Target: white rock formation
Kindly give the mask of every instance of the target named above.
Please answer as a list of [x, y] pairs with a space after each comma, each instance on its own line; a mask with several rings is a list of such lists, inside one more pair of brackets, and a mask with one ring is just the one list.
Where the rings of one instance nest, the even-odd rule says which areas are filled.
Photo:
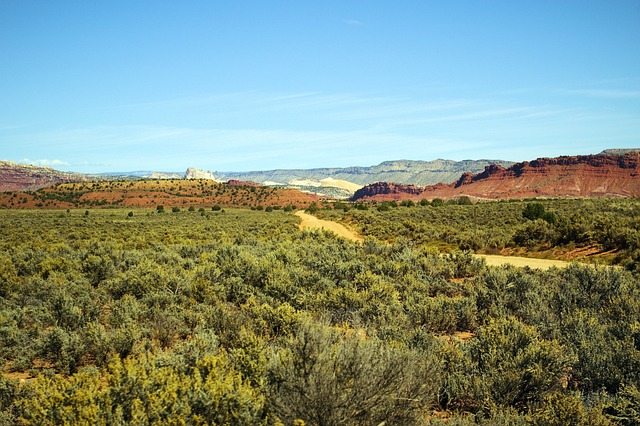
[[201, 170], [194, 168], [188, 168], [186, 171], [184, 178], [187, 179], [203, 179], [216, 180], [212, 172], [211, 171]]

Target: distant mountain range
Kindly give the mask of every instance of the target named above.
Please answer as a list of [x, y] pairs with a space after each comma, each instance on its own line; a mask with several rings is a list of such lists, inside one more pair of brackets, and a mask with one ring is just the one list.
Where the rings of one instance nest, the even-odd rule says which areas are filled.
[[627, 149], [611, 149], [595, 155], [542, 158], [528, 162], [517, 163], [501, 160], [475, 160], [455, 161], [447, 160], [421, 161], [401, 160], [384, 162], [374, 166], [361, 167], [300, 169], [241, 172], [214, 172], [189, 168], [185, 173], [171, 172], [139, 172], [96, 174], [92, 175], [62, 172], [55, 169], [0, 161], [0, 191], [32, 191], [59, 183], [117, 180], [166, 179], [204, 179], [219, 182], [231, 181], [236, 185], [245, 182], [254, 182], [264, 186], [292, 189], [338, 199], [368, 200], [440, 198], [455, 198], [464, 195], [479, 198], [517, 198], [543, 196], [640, 196], [639, 150]]
[[220, 173], [214, 173], [223, 178], [253, 181], [260, 183], [269, 182], [277, 182], [284, 184], [290, 181], [308, 179], [319, 180], [327, 178], [348, 181], [362, 186], [379, 181], [387, 181], [406, 184], [427, 185], [442, 182], [452, 182], [458, 179], [461, 173], [468, 172], [474, 173], [482, 171], [486, 165], [497, 164], [507, 167], [513, 164], [513, 162], [501, 160], [472, 160], [456, 161], [439, 159], [431, 161], [409, 160], [387, 161], [374, 166], [364, 167], [298, 169], [283, 169], [264, 171]]
[[467, 160], [458, 162], [449, 160], [419, 161], [402, 160], [384, 162], [379, 165], [368, 167], [326, 168], [237, 172], [213, 172], [189, 168], [185, 173], [140, 171], [124, 173], [112, 173], [88, 175], [84, 174], [62, 172], [51, 168], [25, 165], [0, 160], [0, 191], [35, 190], [57, 183], [68, 182], [82, 182], [96, 180], [169, 179], [208, 179], [224, 182], [231, 180], [254, 182], [267, 186], [296, 189], [306, 192], [314, 193], [335, 198], [350, 198], [357, 189], [365, 185], [381, 181], [388, 181], [407, 184], [426, 185], [442, 182], [448, 183], [453, 182], [464, 172], [476, 173], [482, 171], [486, 165], [495, 164], [507, 167], [514, 163], [502, 160]]
[[240, 172], [214, 172], [216, 178], [224, 181], [230, 179], [256, 182], [265, 185], [292, 188], [338, 198], [347, 198], [353, 195], [354, 191], [365, 185], [383, 181], [419, 185], [428, 185], [442, 182], [447, 183], [456, 181], [463, 172], [480, 173], [487, 165], [496, 164], [506, 167], [510, 166], [514, 162], [502, 160], [472, 160], [456, 161], [439, 159], [432, 161], [408, 160], [388, 161], [368, 167], [325, 168], [303, 169], [280, 169], [264, 171]]

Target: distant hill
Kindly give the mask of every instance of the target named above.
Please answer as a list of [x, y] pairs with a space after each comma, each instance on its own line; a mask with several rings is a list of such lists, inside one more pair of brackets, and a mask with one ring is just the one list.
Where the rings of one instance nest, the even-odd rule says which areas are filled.
[[16, 191], [20, 190], [31, 191], [59, 183], [70, 182], [82, 182], [90, 180], [103, 180], [108, 177], [92, 176], [76, 173], [71, 173], [59, 171], [52, 168], [29, 165], [19, 164], [7, 161], [0, 161], [0, 191]]
[[236, 179], [261, 183], [266, 185], [293, 188], [311, 192], [323, 194], [338, 198], [347, 198], [353, 195], [354, 191], [360, 187], [369, 184], [382, 181], [418, 185], [428, 185], [442, 182], [447, 183], [455, 182], [463, 172], [477, 173], [482, 171], [486, 165], [496, 164], [506, 167], [511, 166], [513, 162], [501, 160], [472, 160], [456, 161], [439, 159], [432, 161], [409, 160], [387, 161], [371, 167], [321, 168], [307, 169], [281, 169], [262, 171], [238, 172], [215, 172], [216, 177], [221, 180]]
[[360, 185], [365, 185], [379, 181], [388, 181], [398, 183], [420, 185], [428, 185], [443, 182], [452, 182], [459, 178], [460, 174], [466, 172], [476, 173], [482, 171], [486, 165], [497, 164], [505, 167], [511, 166], [513, 162], [501, 160], [472, 160], [456, 161], [439, 159], [432, 161], [409, 160], [387, 161], [371, 167], [321, 168], [307, 169], [280, 169], [264, 171], [236, 172], [214, 172], [221, 180], [236, 179], [261, 183], [268, 182], [274, 182], [285, 184], [293, 180], [312, 179], [318, 181], [328, 178], [350, 182]]
[[[168, 172], [138, 171], [121, 173], [115, 172], [109, 173], [89, 174], [65, 172], [54, 169], [49, 167], [45, 167], [0, 160], [0, 192], [11, 191], [33, 191], [60, 183], [106, 181], [125, 181], [143, 179], [183, 179], [186, 173]], [[201, 171], [194, 169], [188, 169], [187, 174], [192, 173], [196, 174]], [[211, 172], [202, 172], [205, 174]]]
[[180, 179], [184, 178], [185, 174], [178, 172], [169, 172], [147, 171], [135, 171], [131, 172], [127, 172], [117, 173], [112, 172], [106, 173], [101, 173], [100, 176], [115, 177], [122, 180], [141, 179]]
[[640, 148], [631, 149], [627, 148], [622, 148], [624, 149], [608, 149], [604, 150], [599, 154], [606, 154], [621, 155], [631, 153], [636, 153], [640, 152]]
[[19, 192], [0, 192], [0, 208], [18, 208], [25, 209], [34, 208], [67, 209], [110, 208], [115, 207], [138, 208], [176, 207], [182, 209], [194, 208], [209, 210], [214, 207], [277, 208], [286, 208], [294, 205], [299, 208], [306, 208], [312, 203], [320, 200], [317, 196], [292, 189], [271, 188], [248, 182], [232, 181], [221, 183], [208, 179], [163, 179], [161, 180], [103, 181], [60, 183], [35, 191]]
[[507, 168], [497, 165], [486, 166], [484, 171], [476, 174], [464, 173], [454, 183], [433, 185], [424, 187], [384, 183], [378, 183], [367, 186], [357, 191], [353, 196], [353, 200], [376, 200], [427, 199], [440, 198], [447, 199], [467, 196], [482, 199], [523, 198], [527, 197], [598, 196], [640, 196], [640, 150], [625, 150], [621, 153], [603, 153], [595, 155], [577, 156], [563, 156], [555, 158], [541, 158], [528, 162], [517, 163]]

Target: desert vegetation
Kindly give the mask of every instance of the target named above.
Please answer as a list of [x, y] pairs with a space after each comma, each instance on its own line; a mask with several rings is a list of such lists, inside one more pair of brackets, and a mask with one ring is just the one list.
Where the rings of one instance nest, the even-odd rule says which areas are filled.
[[640, 200], [631, 198], [587, 198], [531, 199], [473, 203], [466, 196], [455, 200], [445, 201], [441, 199], [397, 202], [317, 204], [310, 208], [318, 217], [334, 220], [347, 225], [362, 235], [373, 237], [380, 241], [393, 242], [399, 239], [406, 239], [419, 246], [432, 247], [446, 251], [459, 249], [491, 254], [511, 254], [624, 265], [629, 268], [635, 268], [640, 258]]
[[[164, 424], [366, 425], [377, 424], [631, 425], [640, 423], [640, 280], [634, 268], [573, 266], [545, 271], [487, 266], [463, 247], [461, 235], [474, 236], [474, 224], [484, 248], [490, 240], [508, 247], [517, 231], [540, 221], [558, 232], [568, 214], [583, 214], [582, 228], [594, 241], [606, 218], [615, 232], [632, 229], [638, 207], [635, 200], [584, 200], [579, 209], [567, 201], [543, 202], [541, 217], [527, 218], [522, 212], [540, 213], [539, 207], [527, 207], [527, 202], [472, 205], [430, 203], [384, 208], [369, 206], [316, 209], [316, 214], [347, 222], [368, 235], [362, 243], [351, 242], [324, 231], [299, 231], [299, 218], [285, 209], [181, 208], [174, 212], [168, 203], [149, 209], [0, 210], [0, 357], [4, 366], [0, 381], [0, 424], [137, 425]], [[448, 228], [437, 245], [433, 229]]]

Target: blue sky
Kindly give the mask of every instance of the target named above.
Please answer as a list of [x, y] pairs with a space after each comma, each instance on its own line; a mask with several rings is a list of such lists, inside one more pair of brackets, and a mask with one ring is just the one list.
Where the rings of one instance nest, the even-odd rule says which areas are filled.
[[89, 172], [149, 170], [182, 171], [188, 167], [225, 171], [370, 165], [392, 159], [502, 159], [520, 161], [549, 156], [597, 153], [603, 149], [640, 147], [640, 0], [471, 0], [411, 1], [343, 0], [303, 1], [132, 1], [2, 0], [0, 8], [0, 159], [52, 166], [62, 170]]

